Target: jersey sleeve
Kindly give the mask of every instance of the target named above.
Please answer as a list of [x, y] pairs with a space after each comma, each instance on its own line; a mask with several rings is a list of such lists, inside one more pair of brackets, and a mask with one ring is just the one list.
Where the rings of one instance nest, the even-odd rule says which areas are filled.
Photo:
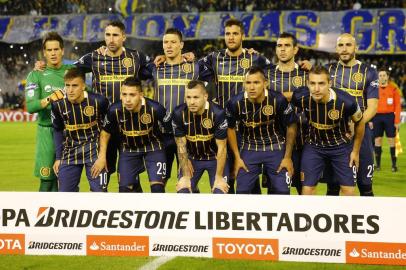
[[228, 127], [229, 128], [235, 128], [236, 126], [236, 121], [237, 121], [236, 117], [237, 113], [236, 110], [236, 106], [235, 101], [231, 100], [226, 104], [226, 111], [225, 113], [227, 121]]
[[57, 106], [57, 103], [53, 103], [51, 106], [51, 116], [52, 124], [54, 129], [53, 136], [54, 144], [55, 146], [56, 160], [60, 160], [62, 158], [63, 144], [63, 137], [64, 123]]
[[349, 103], [348, 111], [348, 115], [350, 116], [353, 121], [354, 122], [358, 122], [362, 119], [363, 115], [363, 114], [360, 108], [358, 103], [354, 100], [351, 100], [351, 103]]
[[278, 114], [279, 112], [279, 118], [281, 122], [283, 125], [288, 126], [293, 123], [296, 123], [298, 119], [297, 120], [297, 115], [296, 115], [292, 106], [282, 94], [281, 93], [277, 100], [277, 105], [278, 103], [277, 110]]
[[263, 69], [266, 74], [267, 72], [267, 70], [271, 68], [273, 66], [271, 61], [269, 59], [262, 55], [258, 55], [258, 58], [256, 63], [255, 64], [259, 67]]
[[156, 110], [156, 116], [158, 120], [158, 124], [161, 129], [163, 133], [172, 133], [171, 124], [171, 113], [166, 111], [164, 107], [161, 104], [157, 103]]
[[115, 113], [115, 109], [114, 108], [110, 108], [107, 112], [104, 118], [103, 125], [103, 130], [110, 134], [115, 133], [113, 132], [118, 132], [118, 124]]
[[33, 71], [34, 72], [30, 72], [28, 76], [26, 81], [25, 94], [25, 98], [26, 102], [27, 110], [30, 113], [34, 113], [39, 111], [43, 109], [41, 106], [41, 92], [38, 75], [37, 72]]
[[93, 52], [90, 52], [90, 53], [83, 55], [78, 61], [74, 62], [74, 65], [81, 70], [86, 73], [91, 72], [92, 72], [92, 56]]
[[227, 137], [227, 133], [228, 123], [225, 115], [225, 111], [221, 109], [215, 117], [214, 126], [215, 130], [214, 135], [216, 139], [226, 139]]
[[209, 82], [214, 80], [215, 74], [212, 64], [213, 53], [210, 54], [198, 60], [199, 68], [199, 79], [203, 81]]
[[155, 65], [150, 57], [141, 52], [138, 52], [140, 63], [140, 68], [138, 76], [140, 80], [148, 80], [153, 79], [153, 70]]
[[367, 99], [375, 98], [378, 99], [379, 97], [379, 84], [378, 75], [376, 70], [371, 68], [371, 69], [368, 70], [366, 82], [366, 95]]
[[182, 137], [186, 136], [186, 132], [185, 128], [183, 124], [182, 115], [181, 111], [177, 110], [173, 112], [172, 117], [172, 124], [173, 132], [175, 137]]

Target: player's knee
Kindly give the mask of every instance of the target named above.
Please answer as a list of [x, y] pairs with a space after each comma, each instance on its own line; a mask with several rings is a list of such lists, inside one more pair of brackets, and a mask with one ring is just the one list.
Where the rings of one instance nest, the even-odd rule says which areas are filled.
[[119, 186], [119, 193], [130, 193], [135, 192], [135, 189], [133, 185], [128, 185], [130, 186]]
[[213, 194], [225, 194], [222, 190], [218, 188], [214, 188], [213, 190]]
[[186, 188], [183, 188], [179, 190], [178, 189], [177, 193], [191, 193], [190, 189]]
[[151, 193], [165, 193], [165, 191], [164, 184], [161, 182], [151, 182]]
[[355, 188], [352, 186], [341, 186], [341, 194], [344, 196], [354, 196], [355, 194]]

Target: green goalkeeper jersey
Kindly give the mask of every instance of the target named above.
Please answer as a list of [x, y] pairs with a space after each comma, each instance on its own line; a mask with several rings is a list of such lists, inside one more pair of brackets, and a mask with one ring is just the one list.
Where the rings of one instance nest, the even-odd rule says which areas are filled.
[[44, 126], [52, 126], [51, 117], [51, 106], [49, 105], [43, 109], [41, 106], [41, 100], [49, 96], [53, 91], [64, 88], [64, 76], [67, 70], [71, 69], [75, 65], [63, 65], [59, 68], [54, 68], [46, 67], [44, 71], [33, 71], [28, 74], [27, 79], [25, 90], [25, 96], [27, 109], [29, 113], [38, 113], [38, 124]]

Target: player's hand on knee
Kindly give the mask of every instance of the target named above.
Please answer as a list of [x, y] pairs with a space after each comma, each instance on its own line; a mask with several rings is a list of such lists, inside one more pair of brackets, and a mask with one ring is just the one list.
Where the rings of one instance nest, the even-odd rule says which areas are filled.
[[283, 169], [286, 169], [290, 177], [292, 177], [294, 173], [294, 169], [292, 159], [290, 158], [283, 158], [277, 170], [277, 174], [278, 173]]
[[166, 61], [166, 56], [164, 55], [159, 55], [155, 57], [154, 62], [155, 66], [158, 67], [158, 66]]
[[44, 71], [46, 67], [46, 63], [43, 61], [36, 61], [34, 67], [34, 71]]
[[53, 102], [57, 101], [64, 98], [64, 94], [62, 90], [58, 89], [53, 92], [52, 93], [49, 97], [50, 101]]
[[242, 169], [246, 171], [247, 172], [249, 171], [243, 160], [240, 158], [238, 159], [236, 159], [234, 165], [234, 173], [233, 173], [235, 177], [237, 177], [239, 170]]
[[359, 166], [359, 153], [352, 151], [350, 155], [350, 158], [349, 167], [353, 167], [354, 165], [358, 170]]
[[188, 52], [183, 54], [182, 55], [183, 59], [187, 61], [188, 62], [193, 62], [195, 60], [195, 56], [193, 52]]
[[183, 189], [188, 189], [192, 194], [191, 183], [191, 178], [186, 176], [182, 176], [178, 181], [176, 185], [176, 191], [178, 192]]
[[101, 55], [105, 56], [107, 53], [107, 48], [106, 46], [103, 46], [99, 47], [99, 48], [95, 50], [99, 55]]
[[212, 190], [212, 193], [216, 188], [220, 190], [224, 193], [228, 193], [229, 189], [229, 185], [228, 184], [224, 179], [223, 177], [219, 176], [216, 175]]
[[57, 175], [58, 177], [60, 162], [61, 164], [61, 160], [55, 160], [54, 165], [53, 163], [53, 168], [55, 175]]
[[98, 158], [91, 168], [91, 172], [92, 178], [96, 178], [101, 172], [104, 168], [105, 169], [107, 173], [108, 172], [107, 168], [107, 164], [106, 159], [102, 158]]
[[298, 61], [299, 66], [303, 69], [307, 71], [311, 71], [310, 70], [312, 67], [312, 65], [310, 61], [306, 60], [301, 60], [303, 61]]

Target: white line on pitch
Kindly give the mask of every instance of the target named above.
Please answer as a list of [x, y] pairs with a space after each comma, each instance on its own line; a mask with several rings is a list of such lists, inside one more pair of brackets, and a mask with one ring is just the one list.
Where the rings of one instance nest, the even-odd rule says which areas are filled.
[[155, 270], [159, 268], [162, 265], [166, 263], [171, 260], [175, 259], [177, 257], [159, 257], [146, 264], [140, 268], [138, 269], [141, 270]]

